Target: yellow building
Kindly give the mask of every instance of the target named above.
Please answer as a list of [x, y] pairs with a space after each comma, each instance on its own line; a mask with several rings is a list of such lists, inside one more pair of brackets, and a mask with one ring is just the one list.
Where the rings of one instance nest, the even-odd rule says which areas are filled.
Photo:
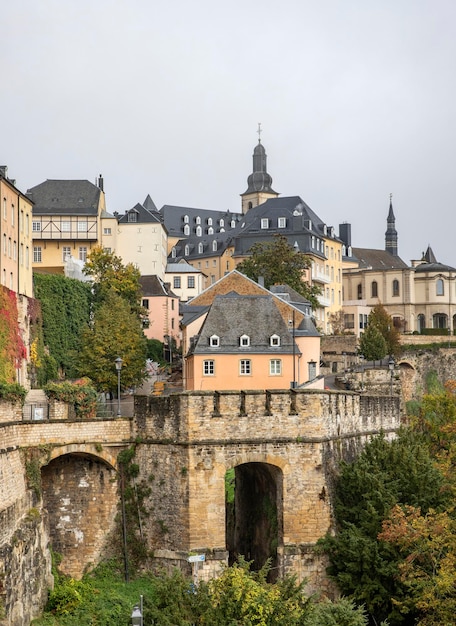
[[[84, 263], [91, 249], [99, 245], [103, 246], [103, 229], [107, 229], [106, 236], [111, 243], [113, 236], [112, 229], [116, 230], [110, 215], [106, 214], [105, 197], [103, 189], [103, 180], [100, 176], [96, 185], [86, 180], [48, 180], [28, 190], [27, 195], [33, 202], [32, 236], [33, 240], [33, 270], [39, 272], [64, 273], [64, 265], [67, 258], [71, 257]], [[110, 224], [103, 225], [106, 218]], [[108, 248], [116, 247], [108, 244]]]
[[31, 232], [32, 214], [32, 204], [29, 198], [16, 188], [15, 181], [7, 178], [7, 167], [0, 167], [0, 197], [1, 201], [0, 232], [1, 245], [0, 258], [0, 283], [17, 294], [31, 297], [33, 295], [31, 254], [32, 246]]

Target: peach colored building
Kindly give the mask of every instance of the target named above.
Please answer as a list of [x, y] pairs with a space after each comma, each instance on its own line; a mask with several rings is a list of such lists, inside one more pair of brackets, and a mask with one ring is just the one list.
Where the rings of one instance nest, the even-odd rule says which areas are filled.
[[291, 304], [281, 297], [267, 290], [234, 269], [219, 281], [191, 301], [185, 309], [181, 324], [183, 329], [184, 387], [189, 390], [283, 389], [307, 384], [320, 388], [324, 385], [319, 376], [320, 350], [320, 336], [309, 317], [298, 304]]
[[181, 337], [179, 325], [179, 297], [171, 291], [168, 283], [164, 283], [162, 279], [156, 275], [140, 276], [140, 282], [142, 293], [142, 305], [148, 311], [149, 327], [144, 329], [144, 333], [148, 339], [156, 339], [168, 345], [171, 338], [174, 341], [177, 347], [181, 345]]

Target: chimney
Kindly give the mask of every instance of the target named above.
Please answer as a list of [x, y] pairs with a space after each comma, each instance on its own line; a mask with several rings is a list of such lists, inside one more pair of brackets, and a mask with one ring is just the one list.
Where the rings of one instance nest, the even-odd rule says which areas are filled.
[[343, 242], [345, 245], [347, 249], [352, 246], [351, 241], [351, 224], [346, 222], [344, 223], [339, 225], [339, 237]]
[[6, 179], [7, 179], [7, 173], [8, 167], [5, 165], [1, 166], [0, 167], [0, 176]]
[[98, 180], [98, 186], [101, 191], [104, 191], [104, 183], [103, 179], [102, 174], [100, 174]]

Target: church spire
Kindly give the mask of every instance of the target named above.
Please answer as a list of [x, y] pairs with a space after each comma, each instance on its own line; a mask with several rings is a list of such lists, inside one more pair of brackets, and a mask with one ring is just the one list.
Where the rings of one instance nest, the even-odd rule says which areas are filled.
[[265, 149], [261, 141], [261, 123], [259, 123], [257, 132], [259, 137], [258, 142], [254, 149], [253, 156], [253, 172], [249, 176], [247, 180], [248, 184], [247, 190], [241, 195], [242, 199], [242, 213], [245, 214], [249, 209], [262, 203], [269, 198], [279, 196], [272, 188], [272, 178], [267, 171], [267, 157]]
[[394, 256], [398, 256], [398, 236], [397, 232], [395, 228], [395, 218], [393, 210], [392, 201], [392, 194], [390, 194], [390, 202], [388, 215], [387, 220], [387, 229], [385, 235], [385, 250]]

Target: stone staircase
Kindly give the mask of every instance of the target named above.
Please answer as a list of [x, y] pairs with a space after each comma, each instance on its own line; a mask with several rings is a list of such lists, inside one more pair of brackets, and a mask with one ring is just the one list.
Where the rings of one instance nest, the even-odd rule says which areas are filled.
[[48, 418], [49, 406], [48, 400], [45, 392], [41, 389], [32, 389], [28, 391], [23, 408], [23, 420], [40, 420]]

